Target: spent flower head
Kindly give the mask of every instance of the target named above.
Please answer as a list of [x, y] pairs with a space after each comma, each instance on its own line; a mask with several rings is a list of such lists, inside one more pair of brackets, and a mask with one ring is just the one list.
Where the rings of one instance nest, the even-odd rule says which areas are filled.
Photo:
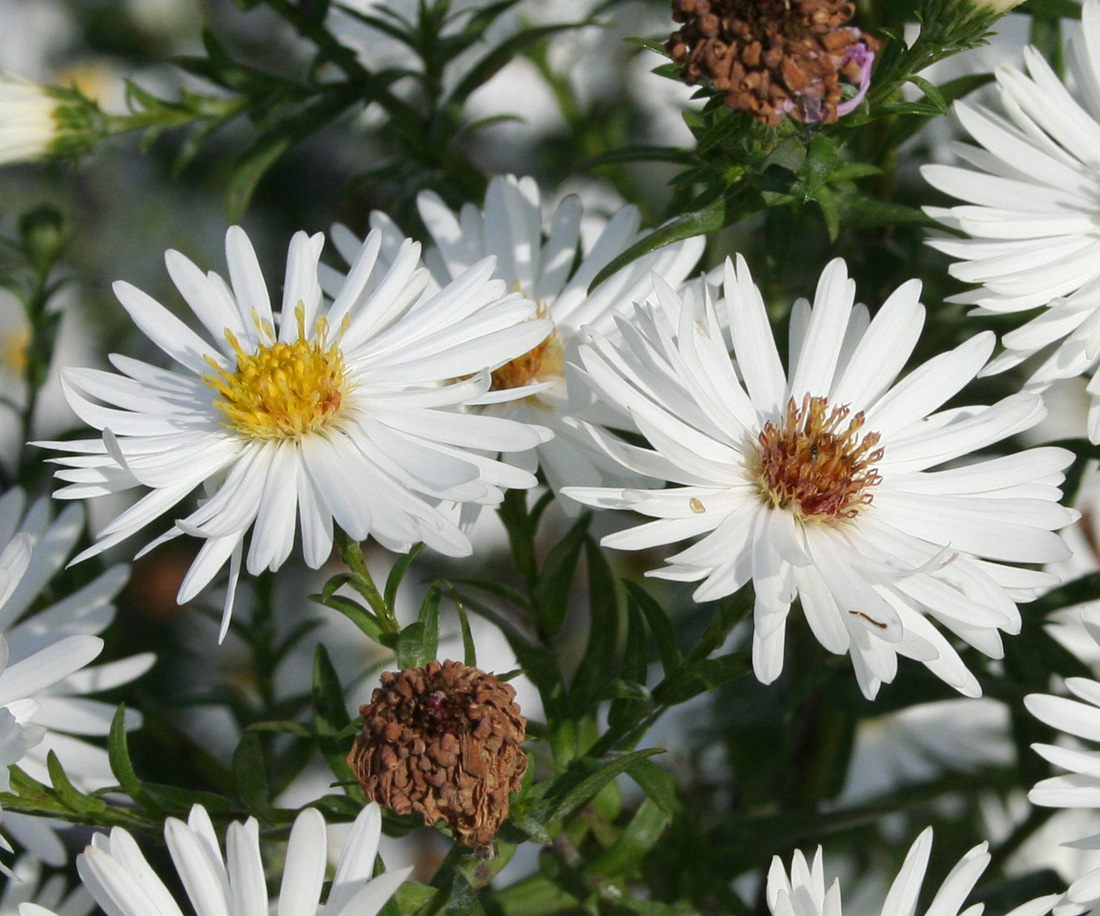
[[775, 127], [786, 117], [809, 123], [831, 123], [854, 109], [866, 94], [878, 41], [847, 23], [856, 9], [849, 0], [673, 0], [673, 18], [682, 25], [665, 45], [673, 61], [682, 66], [681, 76], [689, 85], [702, 83], [723, 94], [729, 108], [748, 111], [756, 120]]

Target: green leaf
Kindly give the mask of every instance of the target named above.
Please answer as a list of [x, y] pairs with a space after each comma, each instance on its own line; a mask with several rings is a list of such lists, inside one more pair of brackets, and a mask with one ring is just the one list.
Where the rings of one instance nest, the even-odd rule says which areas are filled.
[[589, 712], [610, 695], [610, 687], [618, 676], [617, 656], [619, 632], [618, 592], [613, 575], [604, 554], [594, 540], [586, 535], [584, 541], [588, 575], [588, 590], [590, 619], [587, 645], [569, 689], [569, 702], [573, 715], [579, 717]]
[[[371, 100], [372, 93], [357, 86], [328, 92], [261, 133], [236, 163], [227, 192], [227, 216], [231, 223], [240, 222], [262, 177], [290, 148], [340, 116], [352, 105], [363, 104]], [[382, 91], [382, 87], [376, 87], [375, 95]]]
[[649, 852], [661, 837], [670, 819], [670, 815], [648, 797], [637, 810], [630, 822], [614, 844], [593, 861], [585, 870], [586, 874], [611, 878], [635, 873], [645, 855]]
[[672, 675], [656, 686], [653, 691], [654, 700], [663, 705], [668, 706], [680, 704], [702, 693], [714, 690], [722, 684], [747, 674], [750, 669], [749, 652], [739, 651], [721, 656], [685, 663]]
[[829, 180], [839, 161], [839, 155], [833, 142], [828, 136], [819, 133], [813, 135], [807, 147], [805, 161], [801, 171], [805, 188], [805, 199], [816, 199]]
[[531, 608], [528, 600], [520, 591], [503, 583], [477, 578], [451, 578], [451, 582], [462, 585], [468, 585], [488, 593], [522, 610], [530, 612]]
[[[323, 591], [321, 594], [312, 594], [310, 599], [338, 611], [346, 617], [371, 639], [378, 642], [384, 642], [385, 631], [376, 616], [353, 599], [343, 596], [332, 594], [326, 596]], [[347, 578], [343, 576], [335, 578]]]
[[85, 795], [75, 788], [67, 776], [55, 752], [50, 750], [47, 756], [47, 768], [55, 797], [63, 804], [73, 812], [87, 817], [89, 822], [95, 822], [95, 815], [107, 810], [107, 804], [101, 799]]
[[476, 649], [468, 617], [463, 603], [458, 594], [454, 593], [453, 598], [459, 620], [464, 652], [464, 664], [470, 667], [477, 667]]
[[412, 564], [422, 551], [424, 547], [424, 543], [417, 543], [410, 552], [398, 559], [389, 573], [384, 589], [384, 601], [388, 607], [395, 608], [397, 593], [405, 575]]
[[258, 735], [247, 731], [242, 737], [233, 755], [232, 768], [234, 782], [237, 794], [244, 806], [263, 821], [267, 821], [270, 808], [269, 791], [263, 749]]
[[650, 799], [671, 819], [678, 808], [675, 781], [671, 773], [663, 769], [651, 760], [646, 759], [636, 762], [629, 770], [629, 774]]
[[398, 637], [396, 650], [398, 667], [402, 669], [423, 667], [436, 657], [438, 644], [440, 587], [437, 583], [431, 587], [425, 597], [420, 609], [418, 620], [405, 627]]
[[909, 81], [922, 90], [925, 94], [923, 101], [926, 101], [936, 107], [941, 114], [946, 114], [948, 110], [948, 103], [938, 88], [926, 79], [914, 74], [909, 77]]
[[108, 757], [112, 773], [126, 794], [136, 804], [145, 809], [158, 810], [153, 799], [145, 791], [132, 764], [128, 749], [128, 743], [125, 726], [125, 704], [120, 704], [112, 720], [108, 740]]
[[615, 273], [635, 260], [653, 251], [682, 240], [714, 232], [726, 225], [727, 211], [725, 199], [716, 202], [704, 210], [685, 214], [672, 220], [645, 236], [608, 263], [597, 275], [589, 287], [590, 292]]
[[510, 37], [491, 50], [475, 63], [465, 74], [449, 95], [448, 102], [462, 106], [471, 93], [485, 83], [524, 49], [545, 38], [563, 31], [579, 28], [587, 23], [581, 22], [575, 23], [560, 23], [528, 28]]
[[[348, 748], [338, 737], [351, 721], [348, 714], [343, 690], [324, 644], [319, 644], [316, 649], [314, 659], [312, 693], [313, 715], [313, 729], [321, 752], [337, 780], [355, 780], [347, 761]], [[350, 793], [362, 798], [361, 792], [357, 789]]]
[[1025, 0], [1027, 1], [1014, 11], [1040, 18], [1055, 19], [1067, 18], [1072, 19], [1080, 19], [1082, 14], [1082, 5], [1074, 0]]
[[598, 761], [582, 760], [583, 766], [592, 768], [582, 775], [571, 772], [557, 778], [553, 792], [546, 798], [549, 803], [545, 816], [547, 821], [567, 817], [586, 804], [606, 785], [640, 761], [665, 752], [659, 748], [650, 748], [615, 757], [604, 758]]
[[627, 591], [628, 607], [634, 606], [643, 614], [654, 639], [660, 661], [666, 677], [677, 669], [681, 663], [681, 656], [672, 622], [662, 607], [637, 583], [627, 580], [623, 580]]
[[591, 518], [591, 513], [584, 513], [561, 540], [553, 546], [543, 563], [532, 596], [536, 627], [545, 641], [553, 639], [560, 631], [565, 619], [574, 577]]

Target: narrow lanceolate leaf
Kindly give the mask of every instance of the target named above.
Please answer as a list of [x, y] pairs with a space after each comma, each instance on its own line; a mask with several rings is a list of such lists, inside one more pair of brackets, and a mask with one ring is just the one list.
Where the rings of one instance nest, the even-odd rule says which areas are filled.
[[587, 874], [595, 876], [612, 877], [634, 873], [644, 857], [653, 847], [660, 838], [670, 819], [670, 815], [648, 797], [643, 802], [619, 838], [585, 870]]
[[436, 658], [438, 644], [440, 587], [437, 583], [430, 588], [421, 606], [418, 620], [405, 627], [398, 637], [396, 650], [398, 667], [402, 669], [422, 667]]
[[50, 750], [47, 757], [47, 767], [53, 789], [54, 796], [73, 812], [83, 816], [87, 816], [90, 822], [94, 822], [94, 815], [107, 809], [106, 803], [100, 798], [87, 796], [80, 792], [70, 781], [54, 751]]
[[[339, 740], [340, 733], [352, 721], [347, 711], [344, 693], [325, 646], [319, 643], [316, 650], [314, 661], [312, 695], [314, 732], [321, 752], [337, 780], [354, 782], [354, 775], [346, 761], [347, 745]], [[356, 786], [354, 792], [360, 792]]]
[[643, 614], [655, 642], [658, 655], [666, 677], [676, 670], [681, 662], [681, 653], [676, 640], [675, 631], [671, 620], [660, 604], [639, 585], [628, 580], [623, 580], [627, 593], [628, 607], [635, 607]]
[[422, 542], [413, 547], [411, 551], [396, 562], [388, 575], [384, 590], [384, 599], [387, 606], [392, 609], [395, 605], [398, 590], [409, 568], [425, 547]]
[[565, 620], [571, 590], [581, 550], [584, 544], [587, 530], [591, 517], [591, 513], [584, 513], [559, 542], [553, 546], [542, 565], [537, 582], [532, 594], [536, 626], [544, 639], [548, 640], [558, 635]]
[[259, 736], [252, 732], [245, 732], [233, 755], [232, 768], [237, 795], [247, 809], [266, 821], [270, 806], [269, 788], [263, 750]]
[[727, 208], [725, 199], [720, 199], [704, 209], [675, 218], [647, 235], [611, 261], [597, 274], [589, 289], [593, 290], [609, 277], [642, 256], [675, 242], [716, 231], [726, 225], [727, 215]]
[[603, 553], [592, 538], [585, 537], [585, 551], [588, 570], [590, 623], [587, 645], [570, 688], [569, 695], [570, 706], [576, 716], [584, 715], [610, 694], [610, 688], [618, 675], [619, 609], [614, 577]]
[[125, 706], [120, 704], [113, 718], [108, 739], [108, 758], [112, 772], [125, 793], [136, 804], [146, 809], [160, 810], [154, 800], [144, 789], [133, 766], [129, 753], [125, 725]]

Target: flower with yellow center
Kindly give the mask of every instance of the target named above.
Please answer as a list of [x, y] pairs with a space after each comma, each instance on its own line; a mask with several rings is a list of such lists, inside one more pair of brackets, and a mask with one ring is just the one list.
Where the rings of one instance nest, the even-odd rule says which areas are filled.
[[[636, 474], [623, 479], [621, 470], [584, 446], [564, 420], [582, 409], [589, 420], [628, 427], [630, 421], [590, 403], [585, 385], [572, 378], [566, 361], [588, 326], [610, 334], [616, 333], [615, 313], [653, 293], [655, 275], [672, 288], [680, 290], [703, 252], [703, 237], [675, 243], [638, 259], [589, 291], [593, 279], [610, 261], [639, 239], [640, 215], [635, 207], [625, 206], [603, 225], [594, 243], [581, 249], [582, 206], [577, 196], [566, 196], [552, 212], [543, 212], [539, 188], [533, 179], [498, 175], [490, 181], [482, 210], [468, 204], [457, 215], [430, 190], [418, 197], [419, 212], [436, 245], [424, 254], [435, 285], [444, 286], [487, 255], [496, 258], [495, 276], [526, 297], [539, 303], [540, 314], [554, 322], [554, 332], [543, 343], [493, 373], [493, 391], [501, 394], [500, 402], [486, 402], [481, 412], [546, 426], [555, 433], [554, 438], [527, 452], [509, 456], [507, 460], [531, 472], [541, 469], [550, 488], [556, 492], [566, 485], [637, 481]], [[360, 242], [344, 227], [336, 227], [332, 238], [346, 260], [352, 258]], [[374, 213], [371, 224], [384, 233], [390, 248], [403, 236], [384, 214]], [[563, 506], [568, 512], [579, 511], [578, 504], [564, 499]], [[334, 274], [327, 277], [334, 290], [342, 278]], [[519, 388], [528, 388], [523, 397], [507, 396]]]
[[466, 556], [473, 548], [441, 502], [495, 504], [507, 488], [531, 487], [536, 477], [485, 454], [528, 451], [549, 439], [545, 429], [467, 409], [526, 395], [523, 390], [491, 391], [491, 372], [541, 345], [552, 328], [531, 302], [492, 278], [492, 259], [481, 260], [444, 287], [431, 287], [414, 241], [397, 244], [387, 267], [380, 262], [381, 234], [372, 233], [354, 256], [348, 276], [327, 302], [317, 279], [323, 236], [295, 235], [290, 246], [280, 322], [273, 311], [255, 253], [242, 230], [232, 227], [225, 240], [230, 282], [205, 273], [176, 251], [165, 256], [169, 273], [206, 333], [194, 332], [153, 299], [125, 282], [115, 284], [116, 295], [138, 325], [178, 366], [174, 373], [125, 357], [113, 358], [120, 375], [83, 368], [65, 372], [67, 396], [80, 418], [102, 432], [102, 439], [43, 443], [60, 451], [61, 498], [89, 498], [143, 486], [151, 491], [101, 531], [97, 543], [77, 559], [90, 556], [128, 537], [203, 486], [209, 497], [157, 541], [187, 533], [205, 540], [177, 596], [181, 603], [197, 595], [229, 560], [230, 580], [222, 625], [224, 637], [242, 557], [250, 574], [281, 567], [292, 551], [299, 522], [305, 562], [317, 569], [331, 554], [336, 524], [357, 541], [372, 536], [388, 549], [404, 552], [420, 541], [449, 556]]
[[781, 361], [760, 294], [741, 258], [724, 268], [729, 340], [713, 306], [657, 290], [661, 301], [635, 308], [635, 333], [617, 343], [595, 335], [578, 355], [595, 396], [633, 417], [651, 447], [639, 447], [577, 420], [576, 428], [622, 468], [670, 484], [658, 489], [567, 487], [564, 493], [591, 506], [633, 510], [654, 520], [604, 537], [604, 545], [637, 550], [699, 538], [649, 575], [700, 583], [693, 596], [701, 602], [732, 594], [751, 581], [755, 597], [753, 663], [758, 678], [768, 684], [782, 673], [786, 617], [796, 596], [815, 635], [830, 652], [850, 653], [860, 687], [869, 699], [895, 675], [898, 655], [914, 658], [965, 695], [979, 695], [979, 685], [933, 620], [993, 658], [1001, 655], [1000, 631], [1016, 633], [1021, 624], [1016, 602], [1032, 599], [1056, 577], [1012, 564], [1049, 562], [1068, 553], [1055, 531], [1077, 515], [1057, 503], [1062, 473], [1073, 455], [1053, 447], [961, 463], [958, 459], [1034, 425], [1045, 413], [1040, 397], [1025, 392], [991, 405], [942, 410], [979, 372], [993, 349], [993, 334], [984, 334], [935, 357], [897, 381], [915, 346], [924, 320], [917, 282], [911, 280], [890, 296], [871, 321], [866, 308], [854, 305], [855, 289], [842, 260], [831, 262], [820, 277], [813, 307], [801, 299], [792, 311], [788, 368]]

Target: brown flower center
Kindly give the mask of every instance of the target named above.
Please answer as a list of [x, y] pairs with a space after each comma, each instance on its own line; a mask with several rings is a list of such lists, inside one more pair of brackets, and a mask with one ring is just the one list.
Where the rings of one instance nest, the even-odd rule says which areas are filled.
[[865, 421], [862, 411], [850, 417], [850, 408], [845, 405], [830, 408], [827, 399], [805, 395], [800, 406], [792, 399], [788, 402], [785, 419], [781, 424], [767, 423], [758, 438], [757, 451], [750, 464], [763, 498], [774, 506], [791, 511], [801, 523], [835, 524], [854, 517], [872, 501], [871, 489], [882, 480], [875, 466], [885, 451], [877, 447], [881, 437], [875, 432], [861, 433]]

